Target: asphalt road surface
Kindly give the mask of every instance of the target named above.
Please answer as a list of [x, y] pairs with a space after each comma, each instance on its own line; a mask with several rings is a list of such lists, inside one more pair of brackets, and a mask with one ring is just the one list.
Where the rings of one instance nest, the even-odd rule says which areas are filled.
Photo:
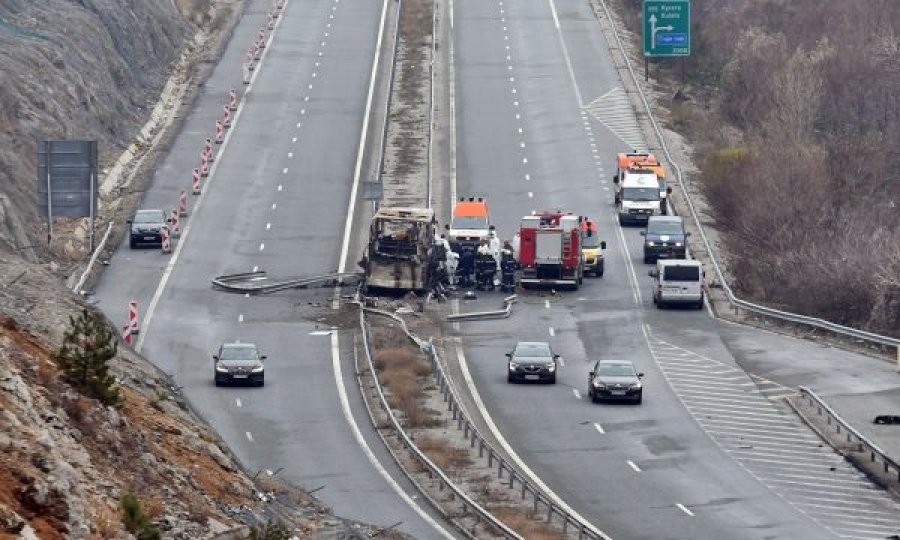
[[[588, 279], [578, 292], [524, 294], [509, 320], [463, 324], [466, 364], [483, 403], [503, 437], [525, 463], [566, 503], [613, 538], [804, 538], [881, 538], [898, 531], [897, 505], [808, 432], [776, 400], [793, 390], [757, 374], [748, 374], [736, 362], [731, 347], [754, 345], [756, 366], [763, 351], [783, 346], [769, 333], [729, 325], [725, 342], [721, 335], [723, 325], [703, 310], [653, 308], [638, 227], [619, 227], [611, 201], [616, 152], [645, 147], [599, 28], [587, 2], [576, 0], [503, 1], [455, 0], [455, 25], [459, 196], [486, 196], [501, 238], [511, 238], [521, 217], [535, 210], [560, 209], [597, 218], [608, 246], [605, 277]], [[643, 405], [594, 405], [587, 397], [587, 373], [596, 359], [629, 359], [646, 375]], [[504, 353], [518, 340], [548, 340], [563, 356], [557, 385], [507, 385]], [[500, 304], [498, 295], [482, 294], [478, 304]], [[840, 355], [816, 348], [816, 354], [840, 363]]]
[[[445, 528], [415, 502], [416, 493], [400, 474], [374, 432], [362, 405], [352, 366], [352, 344], [314, 321], [331, 298], [332, 291], [286, 292], [264, 297], [247, 297], [212, 291], [209, 280], [219, 274], [264, 269], [273, 277], [294, 277], [333, 272], [337, 267], [382, 8], [381, 2], [290, 1], [234, 123], [194, 213], [182, 225], [182, 238], [175, 242], [173, 255], [164, 256], [157, 249], [133, 250], [121, 245], [95, 292], [100, 306], [113, 321], [123, 320], [128, 299], [138, 299], [144, 326], [139, 343], [145, 356], [173, 377], [193, 406], [212, 424], [250, 472], [283, 469], [278, 476], [307, 489], [322, 488], [315, 493], [339, 516], [397, 528], [420, 538], [445, 537]], [[190, 175], [204, 138], [211, 135], [229, 87], [241, 87], [241, 62], [260, 25], [264, 25], [270, 2], [252, 2], [172, 149], [158, 170], [142, 206], [172, 208], [181, 189], [190, 189]], [[218, 388], [213, 385], [213, 352], [222, 341], [255, 341], [267, 358], [265, 388]]]

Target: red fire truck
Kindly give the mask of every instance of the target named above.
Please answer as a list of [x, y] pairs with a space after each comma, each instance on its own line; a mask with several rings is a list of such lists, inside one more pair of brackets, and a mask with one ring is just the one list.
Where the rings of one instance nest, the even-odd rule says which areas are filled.
[[584, 268], [582, 249], [582, 222], [585, 218], [567, 213], [545, 211], [522, 217], [519, 234], [518, 259], [520, 270], [518, 274], [518, 284], [524, 287], [532, 285], [546, 285], [567, 286], [576, 290], [582, 283]]

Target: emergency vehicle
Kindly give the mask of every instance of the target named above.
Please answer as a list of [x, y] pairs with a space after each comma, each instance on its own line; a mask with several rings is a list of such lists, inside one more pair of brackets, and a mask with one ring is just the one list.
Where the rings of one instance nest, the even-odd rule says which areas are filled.
[[487, 204], [484, 198], [478, 197], [459, 198], [454, 206], [450, 223], [446, 227], [448, 231], [447, 238], [453, 251], [459, 252], [463, 243], [477, 248], [482, 239], [488, 239], [493, 228], [490, 222]]
[[588, 218], [584, 218], [581, 225], [582, 235], [582, 254], [584, 261], [584, 274], [602, 277], [604, 273], [604, 251], [606, 248], [606, 242], [600, 240], [598, 226], [596, 222]]
[[623, 172], [622, 178], [613, 180], [617, 187], [616, 207], [620, 224], [633, 223], [633, 222], [646, 223], [652, 215], [661, 215], [663, 202], [660, 197], [657, 177], [653, 171], [641, 169], [630, 169]]
[[660, 208], [660, 213], [664, 215], [667, 214], [667, 195], [672, 192], [666, 181], [666, 173], [665, 169], [652, 153], [630, 152], [632, 153], [619, 153], [617, 157], [617, 168], [613, 180], [616, 185], [615, 190], [615, 203], [618, 204], [620, 196], [620, 183], [626, 171], [633, 170], [638, 170], [651, 171], [656, 177], [659, 186]]
[[582, 223], [585, 218], [567, 213], [546, 211], [525, 216], [521, 220], [519, 233], [518, 260], [520, 269], [516, 283], [524, 287], [532, 285], [546, 285], [567, 286], [576, 290], [582, 283], [584, 271], [584, 260], [582, 252], [583, 240]]

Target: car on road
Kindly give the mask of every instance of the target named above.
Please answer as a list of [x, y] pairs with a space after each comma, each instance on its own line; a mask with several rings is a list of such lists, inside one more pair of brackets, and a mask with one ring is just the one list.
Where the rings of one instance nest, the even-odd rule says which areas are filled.
[[705, 274], [699, 261], [684, 259], [657, 260], [657, 268], [648, 271], [648, 275], [654, 279], [653, 290], [653, 303], [659, 308], [674, 304], [691, 306], [697, 309], [703, 309], [704, 303], [703, 280]]
[[592, 401], [596, 403], [602, 400], [617, 400], [630, 401], [637, 404], [642, 403], [643, 386], [641, 380], [645, 374], [638, 372], [632, 362], [624, 360], [601, 360], [596, 362], [588, 377], [588, 394]]
[[662, 258], [686, 259], [686, 240], [689, 233], [685, 232], [683, 218], [676, 216], [653, 216], [648, 219], [646, 229], [639, 233], [644, 237], [643, 258], [645, 264], [653, 263]]
[[223, 343], [213, 357], [214, 361], [214, 379], [216, 387], [226, 384], [246, 384], [264, 386], [265, 382], [264, 361], [267, 357], [260, 354], [256, 345], [252, 343], [232, 342], [234, 343]]
[[508, 382], [527, 381], [544, 381], [555, 384], [559, 355], [554, 353], [548, 342], [518, 342], [511, 352], [506, 353], [508, 360]]
[[162, 227], [168, 223], [166, 213], [160, 209], [140, 209], [136, 213], [132, 220], [126, 221], [130, 227], [129, 247], [133, 249], [142, 245], [148, 245], [160, 247], [162, 243]]

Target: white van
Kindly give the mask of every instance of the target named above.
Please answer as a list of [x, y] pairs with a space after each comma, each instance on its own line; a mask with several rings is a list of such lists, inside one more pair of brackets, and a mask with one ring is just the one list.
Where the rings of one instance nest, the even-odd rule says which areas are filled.
[[616, 185], [615, 200], [620, 224], [625, 224], [629, 222], [646, 222], [650, 216], [662, 214], [662, 209], [658, 178], [654, 172], [640, 170], [642, 171], [626, 171], [621, 178], [613, 178]]
[[687, 304], [699, 309], [703, 308], [704, 300], [703, 283], [704, 273], [701, 263], [696, 260], [678, 259], [657, 260], [657, 268], [651, 270], [647, 273], [654, 278], [653, 295], [653, 301], [658, 309], [670, 304]]

